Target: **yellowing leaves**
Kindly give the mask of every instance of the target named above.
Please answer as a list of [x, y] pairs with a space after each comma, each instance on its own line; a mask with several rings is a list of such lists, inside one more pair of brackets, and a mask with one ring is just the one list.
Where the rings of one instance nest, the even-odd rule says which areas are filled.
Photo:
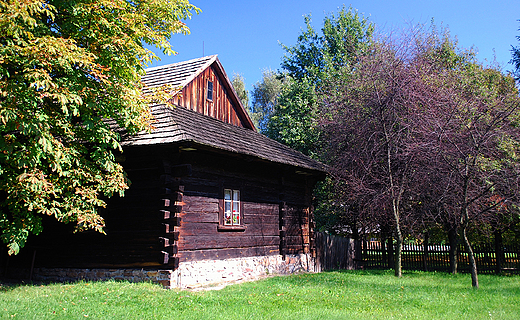
[[115, 162], [113, 150], [122, 151], [118, 135], [106, 121], [111, 120], [131, 133], [148, 128], [153, 121], [146, 99], [142, 99], [140, 78], [146, 63], [158, 58], [142, 44], [147, 43], [171, 52], [172, 48], [168, 40], [172, 32], [188, 33], [188, 27], [179, 20], [186, 19], [199, 10], [184, 0], [144, 0], [136, 2], [121, 0], [61, 1], [54, 0], [0, 0], [0, 103], [0, 191], [7, 197], [0, 199], [1, 211], [9, 211], [11, 215], [0, 221], [0, 230], [10, 249], [10, 254], [15, 254], [24, 244], [29, 233], [38, 233], [42, 228], [39, 216], [44, 215], [54, 216], [58, 221], [76, 224], [77, 230], [94, 229], [102, 233], [104, 222], [96, 210], [106, 205], [101, 196], [110, 196], [114, 193], [122, 194], [129, 184], [121, 166]]

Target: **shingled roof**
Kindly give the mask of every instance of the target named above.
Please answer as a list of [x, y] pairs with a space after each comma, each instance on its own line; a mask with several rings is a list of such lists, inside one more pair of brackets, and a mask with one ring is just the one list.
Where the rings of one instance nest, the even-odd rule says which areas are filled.
[[[250, 129], [233, 125], [179, 106], [171, 107], [161, 104], [149, 106], [155, 118], [154, 129], [150, 132], [144, 132], [131, 136], [123, 136], [122, 146], [155, 145], [177, 143], [187, 143], [206, 147], [234, 154], [240, 154], [271, 162], [289, 165], [322, 173], [326, 171], [326, 167], [321, 163], [276, 141], [256, 132], [252, 123]], [[214, 55], [163, 66], [148, 68], [142, 79], [148, 88], [166, 85], [170, 85], [179, 89], [185, 87], [206, 69], [212, 65], [217, 69], [243, 112], [245, 111], [216, 55]]]
[[123, 146], [154, 145], [184, 142], [213, 148], [232, 153], [246, 155], [268, 161], [321, 172], [325, 172], [326, 168], [323, 164], [303, 154], [252, 130], [228, 124], [218, 120], [181, 107], [175, 107], [171, 108], [165, 105], [154, 105], [150, 107], [157, 121], [154, 125], [154, 129], [149, 133], [144, 132], [133, 136], [126, 137], [122, 143]]
[[213, 55], [204, 57], [146, 69], [146, 74], [142, 77], [142, 81], [145, 85], [144, 92], [148, 91], [148, 89], [165, 85], [173, 87], [171, 93], [173, 97], [177, 94], [190, 96], [190, 92], [183, 92], [183, 88], [187, 87], [209, 68], [212, 67], [213, 71], [220, 81], [220, 84], [228, 94], [228, 97], [234, 106], [234, 110], [240, 119], [241, 125], [257, 131], [251, 119], [236, 92], [221, 63], [220, 62], [217, 55]]
[[217, 60], [217, 55], [213, 55], [200, 58], [180, 62], [167, 65], [148, 68], [146, 70], [146, 74], [142, 77], [142, 81], [149, 87], [155, 87], [163, 85], [170, 85], [177, 88], [182, 88], [190, 82], [205, 69], [210, 65]]

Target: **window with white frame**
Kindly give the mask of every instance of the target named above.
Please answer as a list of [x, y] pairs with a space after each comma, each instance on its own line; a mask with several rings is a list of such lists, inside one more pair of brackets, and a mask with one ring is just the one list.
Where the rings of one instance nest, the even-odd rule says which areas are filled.
[[240, 191], [232, 189], [224, 189], [224, 201], [223, 224], [225, 226], [237, 226], [241, 225], [240, 199]]

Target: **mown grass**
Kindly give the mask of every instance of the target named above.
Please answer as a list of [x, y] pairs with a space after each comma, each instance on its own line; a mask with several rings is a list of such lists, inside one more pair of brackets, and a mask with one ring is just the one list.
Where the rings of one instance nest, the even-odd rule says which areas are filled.
[[80, 282], [73, 284], [27, 285], [7, 286], [0, 287], [0, 318], [5, 319], [162, 319], [520, 319], [520, 276], [505, 276], [483, 275], [479, 277], [481, 289], [475, 290], [471, 288], [469, 275], [453, 275], [442, 273], [407, 272], [402, 279], [395, 278], [391, 271], [349, 271], [345, 272], [327, 272], [319, 274], [305, 274], [283, 277], [275, 277], [255, 282], [233, 285], [217, 291], [190, 291], [164, 290], [160, 286], [147, 283], [134, 284], [125, 282]]

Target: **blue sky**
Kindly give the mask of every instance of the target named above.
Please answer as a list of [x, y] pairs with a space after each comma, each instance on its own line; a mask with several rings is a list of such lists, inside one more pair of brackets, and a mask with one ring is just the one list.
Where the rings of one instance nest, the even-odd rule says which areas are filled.
[[457, 37], [461, 46], [467, 48], [474, 46], [478, 53], [477, 57], [481, 62], [493, 60], [494, 55], [504, 70], [511, 70], [512, 66], [508, 63], [511, 58], [511, 45], [518, 46], [519, 42], [515, 37], [520, 34], [520, 0], [496, 0], [492, 1], [478, 0], [410, 0], [406, 1], [374, 0], [353, 1], [347, 2], [323, 0], [267, 0], [259, 1], [189, 0], [203, 11], [185, 23], [191, 28], [191, 34], [186, 36], [180, 35], [172, 35], [171, 42], [178, 55], [174, 56], [161, 56], [161, 60], [153, 65], [163, 65], [217, 53], [230, 79], [235, 72], [241, 74], [245, 79], [247, 90], [252, 89], [252, 85], [261, 79], [263, 69], [269, 68], [276, 70], [280, 68], [281, 57], [285, 54], [279, 43], [294, 45], [304, 25], [304, 15], [311, 14], [313, 24], [316, 30], [321, 29], [324, 16], [336, 11], [344, 5], [350, 5], [374, 23], [379, 31], [385, 32], [421, 23], [429, 25], [432, 17], [437, 25], [443, 24], [448, 27], [452, 35]]

